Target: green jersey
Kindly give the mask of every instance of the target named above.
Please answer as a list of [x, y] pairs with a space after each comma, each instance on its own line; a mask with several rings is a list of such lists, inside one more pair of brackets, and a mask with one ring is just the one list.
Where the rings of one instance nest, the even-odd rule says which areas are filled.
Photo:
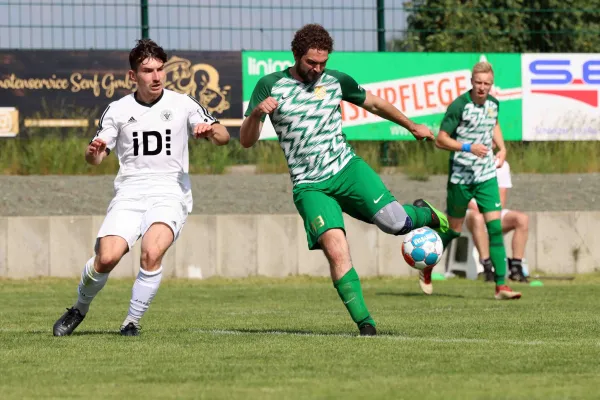
[[462, 143], [482, 144], [489, 148], [490, 152], [487, 156], [480, 158], [469, 152], [452, 152], [450, 158], [450, 166], [449, 170], [450, 182], [456, 184], [465, 184], [480, 183], [496, 177], [496, 167], [495, 160], [492, 150], [493, 132], [498, 119], [499, 103], [497, 99], [489, 95], [483, 105], [478, 105], [473, 102], [469, 91], [456, 98], [449, 106], [442, 121], [440, 129], [450, 134], [452, 138]]
[[253, 92], [245, 116], [249, 116], [254, 108], [269, 96], [278, 101], [278, 108], [269, 116], [286, 159], [293, 184], [321, 182], [333, 176], [341, 170], [354, 155], [353, 149], [347, 142], [342, 130], [341, 101], [345, 100], [356, 105], [362, 105], [366, 98], [366, 92], [353, 78], [341, 72], [326, 69], [316, 82], [304, 83], [293, 78], [288, 69], [267, 75], [260, 79]]

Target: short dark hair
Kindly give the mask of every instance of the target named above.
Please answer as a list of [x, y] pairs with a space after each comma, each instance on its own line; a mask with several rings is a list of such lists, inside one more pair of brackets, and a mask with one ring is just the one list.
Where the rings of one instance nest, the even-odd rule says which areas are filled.
[[334, 42], [327, 30], [318, 24], [307, 24], [297, 31], [291, 43], [291, 48], [295, 59], [298, 59], [302, 57], [307, 53], [309, 49], [314, 49], [327, 51], [329, 53], [333, 52], [333, 46]]
[[129, 60], [130, 66], [132, 70], [136, 71], [145, 59], [149, 58], [153, 58], [161, 61], [166, 64], [167, 59], [167, 55], [163, 48], [156, 43], [150, 39], [139, 39], [136, 45], [131, 51], [129, 56]]

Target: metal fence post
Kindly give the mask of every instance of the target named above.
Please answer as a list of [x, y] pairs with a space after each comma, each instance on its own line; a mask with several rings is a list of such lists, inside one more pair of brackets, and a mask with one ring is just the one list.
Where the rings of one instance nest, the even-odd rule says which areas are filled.
[[149, 31], [148, 10], [148, 0], [141, 0], [141, 18], [142, 38], [149, 38]]
[[[379, 52], [386, 52], [385, 26], [385, 11], [384, 0], [377, 0], [377, 27], [378, 49]], [[388, 141], [384, 140], [381, 145], [380, 150], [380, 163], [383, 165], [388, 165], [390, 160], [389, 159], [389, 145]]]

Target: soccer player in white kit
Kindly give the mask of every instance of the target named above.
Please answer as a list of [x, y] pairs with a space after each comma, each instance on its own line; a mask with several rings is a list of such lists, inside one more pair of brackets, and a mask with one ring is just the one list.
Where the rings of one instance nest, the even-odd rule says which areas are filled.
[[188, 139], [190, 135], [209, 140], [216, 145], [226, 145], [229, 140], [228, 131], [202, 105], [190, 96], [164, 89], [166, 52], [150, 39], [141, 39], [131, 51], [129, 57], [130, 67], [129, 76], [137, 85], [136, 91], [110, 104], [101, 116], [97, 133], [86, 149], [85, 158], [89, 164], [98, 165], [114, 150], [119, 160], [120, 169], [114, 183], [115, 196], [108, 207], [107, 215], [98, 233], [95, 248], [95, 256], [88, 260], [81, 275], [76, 303], [55, 322], [53, 329], [54, 336], [70, 335], [86, 316], [92, 300], [104, 286], [110, 273], [120, 260], [133, 246], [138, 239], [142, 238], [140, 269], [134, 284], [128, 313], [121, 327], [121, 334], [125, 336], [138, 336], [140, 329], [140, 320], [148, 308], [160, 285], [163, 269], [161, 263], [163, 256], [179, 235], [192, 208], [191, 186], [188, 174], [189, 166]]

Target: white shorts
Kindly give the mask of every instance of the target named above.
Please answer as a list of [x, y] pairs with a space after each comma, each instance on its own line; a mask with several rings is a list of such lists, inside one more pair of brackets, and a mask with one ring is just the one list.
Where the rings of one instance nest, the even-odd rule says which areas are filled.
[[149, 196], [142, 198], [115, 197], [111, 202], [108, 208], [107, 214], [97, 235], [97, 239], [111, 235], [119, 236], [126, 240], [130, 250], [139, 238], [143, 236], [152, 224], [159, 222], [168, 225], [174, 233], [174, 242], [176, 241], [187, 219], [188, 211], [186, 200], [177, 196]]

